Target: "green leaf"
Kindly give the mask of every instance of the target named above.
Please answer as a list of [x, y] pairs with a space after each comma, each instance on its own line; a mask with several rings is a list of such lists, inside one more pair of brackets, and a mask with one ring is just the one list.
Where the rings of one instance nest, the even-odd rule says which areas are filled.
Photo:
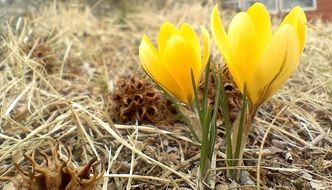
[[236, 144], [234, 166], [237, 166], [239, 161], [241, 146], [242, 140], [242, 136], [243, 130], [245, 123], [245, 119], [247, 104], [248, 104], [247, 97], [247, 91], [246, 84], [244, 84], [243, 102], [242, 109], [241, 107], [241, 112], [239, 126], [237, 137], [237, 144]]
[[217, 126], [217, 119], [220, 103], [221, 102], [220, 97], [220, 91], [221, 85], [220, 80], [218, 80], [215, 70], [214, 69], [212, 73], [213, 75], [214, 81], [217, 81], [216, 94], [214, 99], [213, 112], [210, 127], [210, 139], [209, 143], [210, 151], [209, 158], [211, 161], [212, 157], [215, 143]]
[[201, 144], [201, 153], [200, 164], [200, 168], [201, 176], [204, 176], [206, 172], [206, 164], [208, 160], [210, 154], [209, 139], [209, 131], [212, 111], [211, 107], [208, 107], [206, 110], [204, 117], [202, 129], [203, 131], [203, 136]]
[[226, 152], [227, 164], [228, 166], [232, 166], [233, 152], [231, 135], [232, 131], [232, 125], [230, 120], [229, 115], [228, 103], [223, 80], [221, 73], [219, 71], [219, 75], [218, 75], [221, 85], [221, 89], [220, 87], [221, 92], [220, 97], [221, 102], [221, 106], [223, 114], [225, 124], [226, 132]]
[[195, 77], [193, 73], [193, 70], [191, 70], [191, 76], [193, 88], [194, 94], [194, 106], [199, 117], [199, 120], [202, 121], [202, 116], [203, 118], [199, 102], [198, 92], [195, 81]]
[[206, 66], [205, 75], [203, 94], [203, 102], [202, 111], [204, 114], [206, 110], [208, 105], [208, 94], [209, 82], [210, 66], [210, 60], [209, 60]]

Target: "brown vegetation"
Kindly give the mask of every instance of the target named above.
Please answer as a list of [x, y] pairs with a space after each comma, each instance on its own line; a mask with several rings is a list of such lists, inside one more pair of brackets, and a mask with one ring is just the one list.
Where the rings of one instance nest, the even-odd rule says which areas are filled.
[[[146, 33], [155, 40], [160, 24], [167, 20], [175, 23], [188, 22], [197, 28], [201, 25], [209, 26], [209, 18], [213, 3], [169, 1], [160, 4], [156, 1], [141, 3], [134, 1], [117, 8], [105, 1], [95, 5], [62, 3], [57, 1], [23, 17], [10, 19], [8, 27], [2, 29], [0, 44], [0, 176], [15, 177], [19, 172], [14, 166], [14, 162], [24, 167], [29, 165], [21, 155], [30, 155], [37, 148], [44, 152], [49, 152], [50, 146], [56, 142], [61, 142], [72, 150], [74, 162], [79, 166], [83, 166], [95, 157], [105, 163], [106, 173], [101, 181], [100, 188], [117, 189], [196, 189], [199, 158], [199, 145], [193, 141], [187, 128], [180, 121], [167, 128], [142, 125], [123, 125], [117, 124], [108, 110], [111, 106], [107, 97], [115, 90], [114, 86], [121, 76], [142, 76], [138, 58], [138, 47], [142, 35]], [[245, 163], [240, 181], [232, 182], [225, 178], [224, 131], [221, 121], [216, 134], [218, 134], [212, 166], [212, 189], [227, 189], [238, 187], [242, 189], [256, 189], [257, 183], [261, 189], [275, 188], [280, 189], [332, 189], [332, 135], [331, 131], [332, 115], [332, 38], [331, 34], [332, 24], [323, 24], [318, 21], [310, 29], [307, 45], [297, 71], [277, 95], [272, 97], [260, 110], [249, 138], [249, 142], [244, 157]], [[221, 63], [220, 53], [213, 47], [213, 60]], [[228, 21], [233, 12], [224, 10], [223, 17]], [[11, 184], [7, 182], [0, 182], [0, 188], [8, 188]], [[97, 8], [109, 6], [107, 10]]]

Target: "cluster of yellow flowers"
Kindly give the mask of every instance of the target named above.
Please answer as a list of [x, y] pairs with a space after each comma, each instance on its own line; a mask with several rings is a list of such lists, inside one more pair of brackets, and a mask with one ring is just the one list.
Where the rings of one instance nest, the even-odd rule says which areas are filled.
[[[202, 73], [206, 68], [206, 75], [210, 71], [208, 69], [211, 47], [209, 32], [201, 25], [202, 41], [203, 49], [196, 31], [186, 22], [178, 28], [171, 23], [165, 22], [160, 29], [158, 41], [158, 50], [145, 34], [139, 48], [139, 54], [142, 66], [148, 75], [162, 88], [181, 102], [196, 108], [194, 112], [199, 116], [199, 127], [201, 134], [198, 138], [189, 121], [189, 126], [193, 134], [201, 143], [200, 172], [200, 180], [207, 179], [205, 175], [213, 154], [216, 131], [216, 115], [220, 103], [225, 117], [227, 166], [230, 166], [226, 175], [234, 179], [239, 176], [239, 170], [230, 169], [239, 165], [242, 157], [253, 121], [259, 107], [279, 89], [291, 75], [297, 66], [305, 44], [307, 32], [307, 19], [302, 9], [298, 6], [293, 8], [273, 34], [270, 16], [265, 6], [260, 3], [255, 3], [245, 12], [241, 12], [235, 15], [230, 24], [228, 31], [226, 32], [222, 23], [217, 4], [213, 9], [210, 21], [212, 36], [225, 61], [230, 72], [237, 86], [244, 95], [244, 101], [240, 116], [237, 121], [232, 124], [228, 118], [226, 99], [224, 92], [224, 88], [220, 88], [222, 81], [219, 73], [219, 82], [217, 86], [217, 92], [221, 92], [221, 96], [216, 96], [216, 102], [213, 108], [206, 106], [206, 99], [203, 98], [203, 103], [198, 102], [196, 88], [199, 84]], [[248, 112], [246, 111], [247, 101], [249, 101]], [[206, 87], [209, 81], [205, 81]], [[205, 95], [209, 92], [205, 91]]]
[[[249, 101], [251, 105], [260, 105], [274, 94], [284, 83], [294, 71], [299, 61], [300, 56], [303, 52], [307, 31], [307, 22], [306, 17], [302, 9], [298, 7], [293, 8], [280, 25], [274, 34], [272, 34], [271, 20], [268, 12], [265, 6], [260, 3], [256, 3], [245, 12], [238, 13], [232, 20], [229, 27], [228, 32], [226, 32], [222, 23], [217, 4], [213, 9], [211, 16], [211, 31], [214, 40], [225, 60], [232, 76], [239, 89], [244, 92], [245, 83], [247, 89]], [[168, 21], [161, 26], [158, 41], [158, 49], [153, 45], [148, 37], [144, 36], [139, 49], [139, 54], [142, 66], [149, 76], [165, 90], [183, 103], [192, 104], [194, 94], [191, 76], [192, 70], [197, 87], [210, 55], [210, 37], [208, 32], [202, 25], [201, 30], [203, 41], [203, 49], [200, 45], [200, 40], [192, 27], [186, 23], [182, 24], [179, 29]]]

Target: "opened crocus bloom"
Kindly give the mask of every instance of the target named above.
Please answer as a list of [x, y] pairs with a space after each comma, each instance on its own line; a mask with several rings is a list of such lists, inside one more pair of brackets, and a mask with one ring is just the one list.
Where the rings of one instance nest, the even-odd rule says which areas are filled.
[[306, 17], [303, 11], [300, 7], [295, 7], [285, 18], [274, 34], [272, 36], [271, 22], [269, 14], [264, 5], [260, 3], [255, 3], [245, 12], [241, 12], [236, 15], [231, 22], [227, 33], [226, 33], [220, 17], [217, 5], [214, 8], [211, 17], [211, 28], [213, 37], [226, 62], [232, 76], [239, 89], [243, 92], [245, 83], [248, 94], [248, 98], [252, 105], [260, 105], [275, 93], [291, 75], [294, 71], [299, 61], [299, 58], [303, 51], [307, 32]]
[[139, 48], [139, 54], [142, 66], [149, 76], [165, 90], [183, 103], [192, 103], [194, 96], [194, 94], [191, 73], [192, 70], [195, 81], [197, 87], [201, 76], [208, 61], [210, 52], [210, 38], [207, 30], [203, 27], [201, 27], [202, 33], [204, 50], [201, 52], [200, 41], [196, 33], [190, 25], [185, 23], [181, 25], [179, 29], [169, 22], [165, 22], [160, 29], [158, 41], [158, 51], [154, 46], [146, 35], [144, 35]]

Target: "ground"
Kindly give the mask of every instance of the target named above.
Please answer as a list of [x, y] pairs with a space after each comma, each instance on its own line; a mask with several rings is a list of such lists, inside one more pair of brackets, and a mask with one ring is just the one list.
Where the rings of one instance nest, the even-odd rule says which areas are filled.
[[[60, 144], [59, 156], [63, 159], [70, 157], [69, 152], [73, 153], [71, 167], [78, 168], [95, 158], [101, 161], [105, 174], [97, 189], [197, 189], [197, 171], [200, 157], [199, 144], [193, 140], [187, 127], [175, 118], [163, 118], [165, 122], [150, 121], [148, 117], [137, 123], [131, 119], [143, 118], [142, 114], [130, 119], [120, 117], [116, 110], [126, 105], [118, 104], [114, 98], [114, 93], [127, 93], [127, 91], [119, 91], [119, 87], [129, 85], [144, 86], [148, 90], [141, 93], [152, 93], [167, 107], [168, 103], [142, 70], [139, 64], [138, 47], [143, 34], [147, 34], [155, 41], [160, 25], [167, 20], [177, 24], [188, 22], [198, 29], [201, 24], [209, 28], [209, 18], [214, 3], [197, 1], [144, 1], [144, 3], [132, 0], [124, 1], [56, 1], [37, 3], [1, 0], [0, 82], [0, 176], [18, 178], [18, 167], [27, 172], [31, 163], [21, 155], [30, 155], [35, 150], [51, 155], [51, 150], [56, 143]], [[309, 189], [332, 189], [332, 24], [314, 20], [309, 23], [308, 41], [297, 70], [280, 91], [261, 107], [255, 121], [244, 156], [244, 164], [240, 180], [232, 181], [226, 178], [224, 129], [221, 121], [217, 131], [217, 139], [211, 173], [211, 189], [218, 189]], [[222, 17], [227, 25], [234, 12], [229, 10], [222, 10]], [[212, 52], [214, 61], [222, 63], [219, 52], [213, 44]], [[9, 180], [2, 180], [0, 184], [0, 188], [8, 189]], [[275, 27], [280, 22], [280, 18], [274, 18]]]

